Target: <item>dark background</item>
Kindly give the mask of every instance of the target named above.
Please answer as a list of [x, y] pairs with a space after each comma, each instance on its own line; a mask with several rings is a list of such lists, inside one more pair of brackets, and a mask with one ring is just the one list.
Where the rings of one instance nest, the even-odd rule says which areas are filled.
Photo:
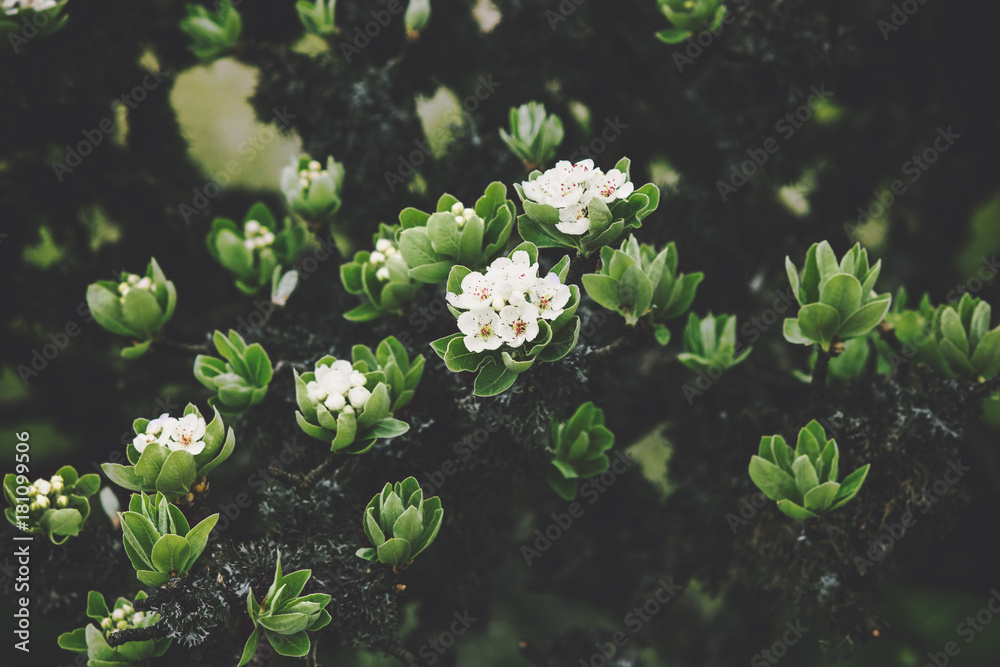
[[[644, 243], [678, 243], [682, 271], [705, 271], [694, 310], [737, 313], [741, 326], [765, 315], [785, 285], [784, 256], [800, 262], [811, 242], [828, 239], [839, 255], [858, 239], [884, 262], [879, 291], [927, 292], [940, 304], [1000, 247], [995, 3], [926, 1], [894, 32], [879, 29], [894, 11], [891, 3], [825, 0], [731, 3], [732, 21], [679, 71], [676, 58], [688, 45], [667, 46], [652, 35], [668, 25], [653, 1], [546, 3], [493, 0], [501, 20], [484, 33], [470, 2], [434, 0], [432, 20], [418, 41], [408, 44], [398, 15], [349, 63], [339, 47], [383, 5], [339, 0], [339, 34], [320, 52], [296, 44], [303, 33], [291, 2], [242, 2], [243, 38], [235, 56], [257, 78], [249, 102], [261, 123], [272, 123], [275, 107], [295, 117], [262, 152], [279, 158], [247, 160], [237, 147], [260, 132], [235, 111], [243, 102], [223, 83], [247, 70], [216, 62], [212, 82], [180, 86], [205, 74], [186, 49], [181, 3], [69, 0], [70, 23], [57, 35], [0, 51], [0, 260], [5, 289], [0, 431], [12, 456], [15, 432], [30, 431], [35, 477], [70, 463], [83, 473], [119, 450], [132, 421], [208, 398], [191, 373], [191, 355], [164, 348], [128, 363], [117, 354], [124, 341], [100, 329], [81, 309], [87, 284], [123, 269], [140, 273], [153, 255], [178, 288], [178, 308], [167, 330], [171, 340], [202, 343], [213, 329], [235, 328], [257, 308], [208, 255], [203, 239], [213, 216], [239, 217], [259, 198], [281, 211], [277, 170], [297, 141], [318, 160], [331, 153], [347, 170], [336, 234], [342, 247], [365, 248], [379, 221], [392, 222], [405, 205], [429, 209], [444, 191], [470, 204], [493, 179], [509, 185], [525, 177], [523, 167], [498, 138], [509, 108], [535, 98], [562, 117], [568, 131], [558, 157], [568, 157], [617, 118], [624, 129], [595, 159], [606, 170], [628, 155], [635, 183], [657, 182], [665, 196], [638, 234]], [[250, 627], [230, 593], [237, 580], [264, 589], [278, 547], [288, 569], [313, 566], [316, 585], [335, 591], [334, 623], [320, 634], [320, 663], [376, 665], [396, 640], [415, 653], [467, 608], [478, 620], [437, 665], [579, 665], [669, 576], [685, 588], [614, 657], [614, 665], [742, 665], [781, 638], [786, 620], [811, 628], [783, 660], [790, 665], [843, 657], [845, 664], [919, 666], [951, 640], [962, 646], [954, 665], [996, 665], [1000, 640], [994, 624], [966, 645], [955, 627], [983, 607], [1000, 580], [996, 556], [997, 438], [962, 387], [928, 369], [906, 367], [892, 377], [869, 375], [831, 389], [829, 403], [813, 407], [793, 371], [806, 369], [807, 351], [784, 342], [778, 325], [740, 329], [753, 355], [689, 405], [682, 388], [696, 377], [673, 360], [682, 324], [673, 322], [674, 345], [662, 350], [649, 338], [609, 362], [581, 353], [620, 336], [620, 322], [613, 316], [565, 360], [533, 370], [500, 398], [471, 399], [471, 378], [448, 373], [426, 343], [455, 329], [450, 317], [390, 318], [355, 326], [340, 316], [357, 302], [343, 293], [336, 257], [318, 264], [284, 308], [253, 334], [276, 360], [304, 363], [394, 334], [428, 357], [428, 370], [407, 415], [411, 433], [349, 461], [309, 499], [276, 482], [251, 486], [250, 475], [273, 459], [291, 437], [309, 449], [289, 468], [308, 471], [324, 452], [294, 426], [291, 373], [279, 372], [264, 403], [236, 422], [237, 454], [213, 474], [211, 496], [194, 514], [221, 511], [246, 492], [252, 501], [210, 547], [196, 608], [162, 664], [234, 664]], [[812, 532], [767, 506], [734, 534], [726, 520], [754, 490], [745, 469], [762, 433], [792, 436], [812, 417], [827, 417], [837, 429], [844, 471], [870, 461], [873, 471], [860, 497]], [[439, 470], [461, 440], [485, 424], [490, 408], [510, 417], [439, 491], [447, 514], [440, 538], [401, 579], [408, 589], [397, 599], [380, 592], [359, 558], [361, 509], [383, 483]], [[38, 543], [33, 568], [34, 632], [29, 665], [71, 664], [73, 656], [55, 647], [56, 634], [83, 625], [86, 591], [132, 595], [138, 586], [111, 526], [96, 507], [85, 532], [60, 551]], [[547, 488], [544, 425], [590, 399], [604, 408], [617, 445], [641, 460], [529, 568], [519, 550], [568, 505]], [[852, 561], [959, 457], [973, 469], [864, 577]], [[188, 221], [184, 212], [227, 152], [242, 174]], [[781, 147], [725, 202], [716, 184], [773, 136]], [[107, 117], [116, 129], [60, 181], [51, 166]], [[385, 179], [427, 134], [443, 149], [393, 191]], [[464, 115], [416, 106], [444, 88], [458, 105], [480, 85], [480, 76], [500, 84]], [[903, 165], [932, 144], [941, 127], [961, 137], [914, 181]], [[834, 95], [790, 136], [776, 124], [806, 102], [814, 86]], [[72, 322], [81, 328], [35, 376], [18, 371]], [[125, 115], [111, 104], [146, 78], [149, 67], [167, 76]], [[872, 222], [859, 226], [858, 215], [898, 178], [907, 191]], [[977, 294], [1000, 308], [1000, 282], [993, 278]], [[437, 295], [429, 286], [417, 297], [414, 313]], [[226, 571], [231, 587], [209, 585], [218, 571]], [[442, 120], [460, 119], [451, 133], [435, 132]]]

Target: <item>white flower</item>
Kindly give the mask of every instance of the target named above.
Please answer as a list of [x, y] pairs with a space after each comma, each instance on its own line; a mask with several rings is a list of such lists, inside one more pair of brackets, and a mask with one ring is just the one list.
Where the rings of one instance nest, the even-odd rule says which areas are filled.
[[457, 321], [460, 330], [465, 336], [464, 341], [467, 348], [470, 352], [481, 352], [488, 349], [493, 350], [497, 349], [503, 342], [499, 335], [501, 324], [500, 318], [492, 308], [477, 308], [461, 314]]
[[371, 396], [371, 392], [362, 386], [363, 387], [354, 387], [349, 390], [347, 397], [351, 405], [356, 409], [363, 409]]
[[340, 411], [346, 406], [346, 400], [342, 394], [330, 394], [324, 402], [324, 406], [331, 411]]
[[342, 412], [346, 414], [353, 414], [354, 412], [354, 408], [350, 405], [348, 405], [343, 408]]
[[361, 387], [366, 385], [367, 381], [364, 375], [359, 371], [354, 371], [351, 373], [350, 380], [352, 387]]
[[206, 430], [206, 423], [204, 419], [193, 412], [164, 426], [165, 445], [172, 451], [186, 451], [193, 456], [202, 452], [207, 444], [203, 440]]
[[540, 278], [536, 280], [530, 294], [531, 302], [537, 309], [541, 317], [547, 320], [554, 320], [562, 313], [571, 295], [570, 288], [561, 283], [557, 275], [550, 272], [545, 278]]
[[318, 403], [325, 399], [327, 395], [327, 393], [316, 380], [307, 383], [306, 387], [308, 396], [313, 403]]
[[577, 204], [564, 208], [559, 211], [560, 222], [556, 224], [556, 228], [561, 232], [572, 235], [579, 235], [586, 234], [590, 229], [589, 210], [584, 204]]
[[471, 272], [461, 281], [462, 294], [457, 294], [449, 292], [446, 296], [448, 303], [457, 308], [467, 310], [479, 308], [492, 303], [494, 297], [495, 281], [479, 272]]
[[387, 239], [379, 239], [376, 243], [375, 247], [377, 252], [384, 254], [389, 250], [393, 248], [392, 242]]
[[162, 413], [159, 417], [152, 420], [146, 425], [145, 433], [151, 435], [156, 435], [160, 433], [164, 425], [171, 419], [168, 413]]
[[38, 479], [34, 484], [40, 496], [47, 496], [51, 492], [52, 488], [50, 483], [46, 480]]
[[244, 239], [243, 245], [246, 250], [251, 251], [256, 247], [257, 243], [252, 239]]
[[627, 182], [627, 175], [617, 169], [613, 169], [605, 175], [598, 170], [587, 183], [587, 190], [583, 199], [588, 202], [592, 198], [598, 198], [609, 204], [617, 199], [625, 199], [633, 192], [634, 186], [631, 182]]
[[354, 371], [351, 363], [343, 359], [334, 361], [330, 368], [332, 371], [343, 374], [349, 374]]
[[129, 285], [133, 285], [139, 282], [140, 276], [136, 274], [128, 274], [126, 281]]
[[537, 263], [532, 264], [527, 251], [515, 251], [511, 258], [503, 257], [498, 258], [492, 262], [487, 272], [487, 278], [493, 278], [496, 284], [506, 284], [509, 288], [500, 292], [506, 299], [511, 294], [522, 294], [530, 289], [537, 277], [538, 267]]
[[152, 443], [157, 441], [156, 436], [148, 433], [143, 434], [137, 434], [133, 440], [132, 443], [136, 450], [141, 454], [147, 446]]
[[523, 191], [526, 198], [537, 203], [560, 208], [576, 204], [582, 196], [585, 190], [581, 183], [572, 179], [570, 171], [554, 168], [537, 177], [534, 181], [526, 181], [522, 182]]
[[29, 508], [34, 509], [47, 509], [50, 503], [48, 497], [44, 495], [39, 495]]
[[520, 299], [515, 303], [506, 306], [499, 312], [500, 326], [500, 336], [510, 347], [519, 347], [524, 342], [533, 340], [539, 334], [538, 317], [538, 310], [531, 304]]

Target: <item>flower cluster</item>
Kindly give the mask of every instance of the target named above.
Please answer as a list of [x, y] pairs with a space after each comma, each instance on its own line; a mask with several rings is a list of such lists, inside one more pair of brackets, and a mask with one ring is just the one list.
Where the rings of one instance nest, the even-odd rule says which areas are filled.
[[283, 168], [280, 179], [280, 186], [292, 211], [311, 223], [318, 223], [328, 220], [339, 210], [341, 203], [340, 192], [344, 176], [343, 165], [334, 161], [332, 157], [328, 157], [326, 167], [322, 168], [321, 163], [306, 156], [292, 158], [291, 163]]
[[[380, 238], [376, 243], [374, 252], [372, 252], [369, 258], [369, 262], [376, 268], [376, 277], [379, 281], [386, 282], [390, 280], [391, 276], [390, 267], [386, 264], [391, 261], [398, 262], [402, 261], [399, 251], [396, 245], [392, 240], [385, 238]], [[394, 256], [398, 259], [393, 260]]]
[[132, 628], [143, 628], [151, 626], [159, 619], [159, 615], [153, 612], [148, 613], [139, 611], [137, 613], [130, 604], [126, 603], [119, 608], [114, 609], [109, 615], [101, 619], [99, 623], [101, 628], [108, 635], [114, 632]]
[[244, 246], [247, 250], [251, 251], [255, 249], [269, 246], [275, 241], [275, 235], [268, 229], [255, 220], [250, 220], [245, 223], [244, 228], [245, 237]]
[[556, 208], [559, 212], [559, 222], [555, 225], [559, 231], [571, 235], [584, 235], [590, 230], [589, 206], [591, 201], [598, 199], [608, 205], [617, 200], [628, 198], [634, 190], [634, 186], [623, 172], [616, 168], [605, 174], [600, 168], [595, 168], [592, 160], [588, 159], [572, 164], [567, 161], [561, 161], [534, 180], [525, 181], [521, 184], [525, 197], [534, 202]]
[[95, 474], [79, 476], [72, 466], [63, 466], [49, 479], [38, 479], [29, 485], [24, 477], [10, 473], [4, 476], [3, 483], [4, 496], [9, 506], [5, 510], [5, 516], [11, 525], [26, 533], [47, 535], [54, 544], [62, 544], [68, 537], [78, 535], [90, 512], [89, 498], [99, 490], [100, 478]]
[[2, 6], [6, 14], [11, 15], [18, 14], [21, 10], [28, 9], [38, 12], [44, 11], [56, 7], [58, 4], [57, 0], [3, 0]]
[[501, 257], [493, 261], [485, 273], [471, 272], [461, 280], [462, 294], [448, 292], [447, 300], [454, 308], [465, 311], [458, 316], [459, 329], [464, 334], [466, 347], [472, 353], [498, 349], [504, 343], [515, 349], [535, 339], [539, 332], [538, 319], [555, 320], [563, 311], [571, 296], [569, 288], [561, 282], [558, 276], [552, 273], [543, 278], [538, 277], [538, 263], [532, 263], [527, 251], [515, 251], [511, 258]]
[[133, 444], [140, 455], [150, 443], [156, 442], [172, 451], [185, 451], [192, 455], [200, 454], [206, 446], [204, 439], [207, 425], [205, 420], [200, 414], [192, 413], [186, 415], [179, 419], [171, 417], [164, 412], [159, 418], [154, 419], [149, 422], [144, 433], [137, 434], [133, 440]]
[[121, 301], [124, 303], [125, 298], [131, 289], [137, 289], [151, 291], [154, 287], [153, 281], [147, 276], [142, 277], [137, 274], [123, 273], [118, 288]]
[[351, 415], [356, 410], [363, 410], [372, 394], [365, 386], [367, 379], [361, 372], [354, 370], [351, 363], [345, 360], [337, 360], [329, 365], [316, 364], [315, 379], [306, 383], [308, 397], [315, 404], [321, 404], [331, 412], [345, 412]]
[[63, 508], [67, 506], [69, 498], [63, 494], [64, 486], [64, 479], [58, 474], [50, 478], [50, 480], [38, 479], [28, 487], [28, 497], [31, 498], [30, 510], [43, 510], [53, 506]]
[[473, 208], [466, 207], [463, 203], [457, 202], [450, 207], [450, 212], [455, 218], [455, 222], [460, 230], [464, 227], [466, 222], [478, 217]]

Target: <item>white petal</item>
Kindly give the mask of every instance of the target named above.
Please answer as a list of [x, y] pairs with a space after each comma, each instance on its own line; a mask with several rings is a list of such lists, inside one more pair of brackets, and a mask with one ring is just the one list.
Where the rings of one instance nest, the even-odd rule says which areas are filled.
[[556, 228], [561, 232], [572, 235], [582, 235], [587, 233], [590, 229], [590, 223], [589, 219], [583, 219], [576, 222], [561, 222], [556, 224]]

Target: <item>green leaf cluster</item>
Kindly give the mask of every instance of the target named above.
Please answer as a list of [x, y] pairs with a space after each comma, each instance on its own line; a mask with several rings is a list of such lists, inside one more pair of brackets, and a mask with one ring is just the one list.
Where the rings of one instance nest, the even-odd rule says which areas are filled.
[[337, 29], [335, 22], [335, 14], [336, 0], [297, 0], [296, 5], [296, 12], [301, 23], [309, 33], [323, 37], [335, 33]]
[[[497, 349], [472, 352], [467, 349], [462, 332], [453, 334], [431, 342], [432, 348], [453, 372], [478, 372], [474, 385], [474, 395], [479, 396], [491, 396], [501, 393], [511, 386], [520, 374], [530, 369], [536, 361], [553, 362], [563, 358], [577, 345], [580, 328], [580, 319], [576, 314], [580, 298], [579, 288], [575, 285], [569, 285], [570, 298], [561, 314], [550, 322], [545, 320], [538, 320], [539, 332], [535, 339], [516, 348], [504, 344]], [[448, 291], [460, 295], [462, 280], [472, 271], [464, 266], [455, 266], [450, 272], [447, 284]], [[569, 269], [570, 259], [567, 255], [549, 270], [564, 282]], [[526, 241], [510, 252], [509, 257], [519, 251], [527, 252], [532, 264], [537, 262], [538, 248]], [[462, 313], [449, 304], [448, 308], [457, 318]]]
[[509, 132], [500, 127], [499, 133], [506, 146], [530, 168], [541, 167], [549, 163], [554, 157], [557, 149], [563, 140], [564, 130], [562, 121], [557, 114], [547, 114], [544, 105], [534, 100], [516, 108], [512, 107], [509, 112], [510, 128]]
[[186, 4], [186, 17], [180, 21], [180, 27], [193, 41], [188, 47], [196, 57], [202, 60], [209, 61], [219, 57], [238, 43], [243, 28], [239, 12], [228, 2], [217, 3], [217, 12], [212, 12], [206, 7], [195, 4]]
[[392, 412], [398, 411], [410, 403], [424, 371], [426, 359], [423, 355], [418, 355], [410, 360], [402, 344], [394, 337], [390, 336], [380, 342], [374, 353], [366, 345], [355, 345], [352, 349], [352, 362], [355, 369], [365, 374], [376, 371], [382, 374], [381, 382], [385, 382], [388, 388]]
[[423, 493], [417, 480], [412, 476], [394, 485], [388, 482], [381, 493], [374, 496], [364, 511], [363, 527], [366, 535], [375, 548], [359, 548], [357, 555], [368, 560], [398, 567], [409, 563], [432, 543], [438, 534], [443, 518], [443, 511], [439, 497], [423, 498]]
[[605, 427], [604, 412], [590, 401], [580, 406], [568, 421], [560, 422], [553, 420], [550, 429], [553, 459], [553, 467], [549, 469], [547, 478], [551, 487], [566, 500], [573, 500], [577, 493], [578, 479], [591, 478], [608, 470], [610, 466], [609, 457], [604, 453], [614, 445], [614, 434]]
[[516, 215], [515, 205], [507, 196], [507, 187], [501, 182], [492, 182], [486, 189], [483, 196], [477, 200], [474, 208], [467, 208], [452, 195], [444, 194], [439, 199], [434, 213], [430, 214], [411, 207], [404, 209], [399, 215], [401, 231], [398, 235], [399, 250], [409, 269], [409, 275], [418, 282], [440, 284], [446, 281], [453, 266], [462, 265], [474, 270], [483, 270], [495, 259], [503, 254], [512, 232]]
[[[73, 467], [68, 465], [60, 468], [50, 482], [51, 491], [46, 496], [46, 507], [34, 507], [26, 513], [16, 513], [16, 506], [25, 504], [17, 502], [17, 477], [14, 473], [5, 474], [3, 482], [4, 497], [9, 505], [5, 510], [5, 516], [11, 524], [16, 527], [19, 519], [25, 522], [29, 527], [23, 531], [31, 534], [44, 534], [55, 544], [62, 544], [71, 536], [78, 535], [90, 512], [89, 497], [98, 491], [100, 484], [100, 477], [93, 473], [79, 476]], [[54, 483], [58, 478], [63, 486], [57, 492]], [[30, 499], [29, 508], [34, 504], [38, 496]], [[59, 502], [60, 496], [65, 497], [65, 501]]]
[[[207, 425], [204, 437], [205, 447], [201, 452], [195, 455], [183, 450], [171, 451], [168, 447], [157, 442], [150, 442], [140, 454], [132, 442], [127, 445], [126, 455], [130, 465], [103, 462], [102, 469], [109, 479], [120, 486], [131, 491], [158, 492], [174, 500], [191, 492], [193, 487], [232, 454], [235, 446], [235, 436], [231, 426], [227, 431], [219, 411], [213, 407], [214, 417]], [[150, 420], [141, 418], [134, 421], [133, 428], [137, 435], [145, 433]], [[188, 404], [182, 415], [196, 414], [201, 418], [201, 412], [192, 404]]]
[[698, 31], [707, 30], [714, 33], [722, 25], [727, 9], [721, 0], [658, 0], [659, 7], [664, 16], [674, 24], [674, 28], [662, 30], [656, 33], [657, 38], [668, 44], [675, 44], [685, 41]]
[[[252, 206], [244, 217], [242, 226], [227, 218], [214, 218], [206, 240], [209, 252], [218, 262], [235, 276], [236, 287], [246, 295], [255, 295], [264, 287], [271, 284], [274, 271], [282, 265], [288, 265], [294, 262], [307, 242], [310, 235], [305, 227], [289, 218], [284, 219], [283, 229], [279, 230], [277, 222], [266, 205], [260, 202]], [[249, 249], [245, 247], [246, 235], [246, 223], [256, 221], [261, 227], [274, 235], [275, 239], [270, 245]]]
[[334, 161], [333, 156], [328, 156], [325, 170], [320, 170], [316, 164], [315, 169], [311, 169], [312, 158], [307, 155], [297, 156], [293, 157], [290, 164], [283, 168], [279, 183], [290, 210], [308, 223], [317, 224], [330, 221], [340, 208], [342, 203], [340, 194], [345, 173], [343, 164]]
[[[357, 322], [369, 321], [389, 313], [402, 313], [402, 305], [413, 298], [420, 286], [411, 277], [411, 271], [400, 249], [380, 263], [372, 260], [373, 251], [359, 251], [354, 256], [353, 261], [342, 264], [340, 268], [340, 276], [345, 289], [352, 294], [364, 296], [367, 301], [343, 314], [346, 319]], [[400, 228], [396, 225], [390, 226], [380, 222], [379, 230], [373, 237], [373, 245], [377, 245], [380, 240], [390, 241], [396, 249], [395, 238]], [[388, 275], [379, 276], [380, 269], [385, 269]]]
[[[540, 204], [526, 199], [520, 184], [514, 185], [525, 212], [517, 221], [518, 231], [522, 239], [539, 247], [555, 247], [575, 249], [583, 256], [588, 256], [598, 249], [616, 242], [627, 230], [641, 227], [643, 220], [657, 208], [660, 195], [658, 187], [652, 182], [634, 190], [626, 199], [616, 200], [609, 206], [599, 199], [594, 198], [587, 202], [590, 222], [590, 230], [584, 235], [570, 235], [562, 232], [555, 227], [559, 222], [559, 211], [550, 205]], [[624, 156], [614, 167], [626, 175], [627, 183], [630, 179], [630, 159]], [[536, 170], [529, 174], [529, 181], [537, 179], [542, 173]]]
[[694, 313], [690, 314], [684, 333], [684, 352], [678, 354], [678, 360], [692, 370], [729, 369], [745, 360], [752, 351], [752, 347], [748, 347], [736, 356], [736, 332], [737, 316], [724, 314], [715, 316], [710, 312], [704, 319], [699, 319]]
[[[315, 372], [311, 371], [300, 375], [293, 369], [296, 392], [296, 399], [299, 409], [295, 414], [298, 425], [309, 436], [330, 444], [332, 451], [344, 451], [351, 454], [360, 454], [369, 450], [378, 438], [392, 438], [406, 433], [409, 429], [408, 423], [392, 418], [393, 403], [386, 381], [386, 375], [382, 370], [370, 368], [367, 361], [360, 357], [352, 365], [354, 369], [364, 374], [366, 381], [365, 387], [371, 394], [363, 409], [356, 411], [341, 411], [336, 416], [320, 402], [314, 402], [309, 395], [306, 384], [315, 380]], [[316, 366], [330, 366], [337, 360], [328, 354], [316, 362]]]
[[209, 535], [218, 520], [218, 513], [209, 516], [192, 528], [179, 508], [169, 502], [161, 492], [151, 496], [144, 493], [131, 495], [128, 511], [119, 514], [121, 521], [125, 551], [136, 572], [137, 578], [147, 586], [161, 586], [173, 578], [185, 575], [205, 549]]
[[247, 599], [248, 614], [255, 627], [246, 643], [238, 667], [242, 667], [252, 660], [256, 652], [262, 630], [267, 640], [276, 653], [290, 657], [304, 657], [310, 650], [311, 642], [307, 633], [320, 630], [331, 622], [331, 615], [325, 609], [331, 599], [331, 595], [323, 594], [300, 595], [311, 576], [311, 570], [304, 569], [283, 576], [279, 551], [274, 579], [262, 602], [258, 604], [254, 598], [252, 590], [248, 590]]
[[758, 455], [752, 456], [749, 472], [754, 484], [769, 498], [776, 501], [780, 510], [793, 519], [814, 518], [826, 512], [835, 510], [847, 503], [858, 493], [868, 473], [870, 464], [866, 464], [849, 475], [838, 484], [839, 451], [835, 439], [827, 440], [825, 429], [814, 419], [799, 432], [796, 448], [792, 450], [781, 435], [766, 436], [761, 439]]
[[90, 284], [87, 289], [86, 299], [89, 310], [99, 325], [112, 333], [131, 337], [136, 341], [134, 345], [121, 351], [124, 358], [135, 358], [147, 352], [153, 338], [172, 317], [176, 304], [177, 294], [173, 283], [166, 278], [155, 258], [151, 258], [145, 274], [152, 284], [150, 289], [132, 288], [122, 295], [123, 283], [103, 280]]
[[942, 304], [932, 311], [929, 318], [930, 336], [922, 335], [923, 331], [901, 331], [897, 334], [902, 342], [913, 342], [920, 351], [923, 361], [929, 363], [948, 375], [973, 379], [988, 379], [1000, 371], [1000, 325], [990, 330], [991, 307], [988, 303], [965, 293], [958, 303]]
[[[173, 641], [167, 637], [128, 642], [113, 649], [106, 641], [106, 636], [121, 629], [144, 628], [154, 625], [160, 618], [155, 612], [135, 612], [132, 603], [120, 596], [116, 601], [113, 609], [109, 609], [103, 595], [95, 590], [88, 593], [86, 615], [101, 625], [101, 630], [92, 624], [60, 635], [57, 641], [59, 646], [65, 650], [88, 654], [88, 667], [122, 667], [128, 665], [144, 665], [149, 658], [160, 657], [165, 654]], [[133, 601], [145, 600], [148, 596], [143, 592], [139, 592]], [[114, 621], [113, 614], [120, 611], [123, 617], [122, 621]], [[137, 614], [140, 618], [139, 623], [134, 622]]]
[[797, 318], [785, 318], [783, 334], [787, 341], [798, 344], [817, 344], [827, 353], [833, 343], [864, 335], [874, 329], [885, 317], [891, 305], [891, 294], [875, 294], [874, 287], [881, 268], [881, 259], [870, 267], [866, 250], [856, 243], [839, 262], [827, 241], [809, 247], [802, 276], [790, 259], [786, 257], [786, 270], [793, 291], [800, 306]]
[[678, 256], [675, 243], [671, 242], [658, 254], [652, 245], [638, 243], [633, 234], [617, 250], [607, 247], [601, 249], [602, 264], [596, 273], [582, 275], [582, 283], [589, 296], [602, 306], [621, 314], [629, 325], [635, 326], [644, 315], [655, 326], [657, 339], [664, 346], [669, 340], [670, 334], [663, 322], [680, 316], [690, 307], [703, 276], [701, 272], [686, 274], [677, 272]]
[[196, 355], [193, 371], [197, 380], [217, 394], [208, 400], [211, 405], [227, 416], [237, 414], [262, 401], [273, 375], [272, 364], [266, 352], [258, 342], [248, 346], [237, 331], [229, 330], [228, 338], [219, 331], [214, 331], [213, 342], [222, 359], [206, 355]]

